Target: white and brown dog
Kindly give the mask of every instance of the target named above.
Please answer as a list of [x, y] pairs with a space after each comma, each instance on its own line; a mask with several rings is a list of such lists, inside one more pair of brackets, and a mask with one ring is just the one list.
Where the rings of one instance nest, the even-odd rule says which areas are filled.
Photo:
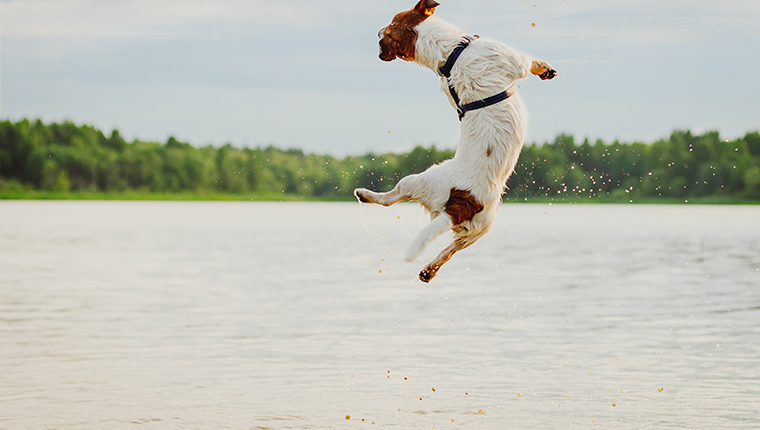
[[400, 180], [391, 192], [379, 193], [362, 188], [354, 190], [356, 197], [363, 202], [376, 203], [388, 206], [403, 200], [417, 201], [429, 211], [432, 221], [415, 239], [406, 256], [409, 262], [419, 256], [427, 245], [442, 233], [452, 229], [455, 240], [418, 274], [422, 282], [429, 282], [454, 253], [471, 245], [491, 229], [509, 177], [513, 171], [523, 145], [526, 131], [526, 112], [514, 85], [515, 80], [526, 77], [529, 72], [543, 79], [552, 79], [557, 72], [546, 63], [518, 53], [499, 41], [467, 36], [464, 31], [432, 15], [439, 3], [434, 0], [420, 0], [414, 8], [396, 15], [390, 25], [380, 31], [380, 60], [389, 61], [399, 58], [428, 67], [440, 75], [444, 91], [449, 97], [450, 102], [459, 113], [461, 122], [461, 138], [454, 158], [433, 166], [421, 173], [408, 176]]

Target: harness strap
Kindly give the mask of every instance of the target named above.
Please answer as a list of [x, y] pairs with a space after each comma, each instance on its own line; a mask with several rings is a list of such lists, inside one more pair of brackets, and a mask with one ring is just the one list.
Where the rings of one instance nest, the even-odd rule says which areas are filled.
[[514, 86], [506, 90], [481, 100], [478, 100], [462, 105], [456, 91], [451, 83], [451, 70], [464, 49], [474, 40], [480, 36], [476, 35], [474, 36], [463, 36], [462, 40], [454, 49], [447, 59], [444, 65], [439, 68], [439, 73], [447, 79], [449, 91], [456, 106], [457, 112], [461, 121], [467, 111], [471, 111], [489, 106], [507, 99], [517, 91], [510, 91]]
[[463, 113], [469, 111], [478, 109], [483, 108], [502, 101], [510, 97], [512, 95], [506, 90], [496, 94], [487, 98], [460, 105], [460, 109]]
[[461, 54], [464, 49], [474, 40], [480, 36], [463, 36], [462, 40], [454, 49], [443, 66], [439, 68], [439, 73], [447, 78], [450, 78], [450, 73], [456, 61]]

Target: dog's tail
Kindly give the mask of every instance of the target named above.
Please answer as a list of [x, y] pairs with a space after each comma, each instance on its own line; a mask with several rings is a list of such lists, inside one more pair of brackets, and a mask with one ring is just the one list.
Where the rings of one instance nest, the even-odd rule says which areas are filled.
[[452, 227], [452, 220], [448, 214], [443, 213], [439, 215], [424, 229], [419, 233], [408, 250], [405, 259], [408, 261], [412, 261], [418, 257], [431, 242], [443, 233], [451, 229]]

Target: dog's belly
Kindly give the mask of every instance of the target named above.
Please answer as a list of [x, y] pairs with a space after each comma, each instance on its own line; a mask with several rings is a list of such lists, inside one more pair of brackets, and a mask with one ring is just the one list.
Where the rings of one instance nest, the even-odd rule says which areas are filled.
[[473, 112], [470, 118], [466, 117], [462, 124], [462, 133], [456, 157], [461, 159], [463, 164], [480, 174], [485, 181], [496, 184], [503, 185], [515, 166], [522, 148], [527, 129], [525, 108], [518, 93], [501, 103], [482, 110]]

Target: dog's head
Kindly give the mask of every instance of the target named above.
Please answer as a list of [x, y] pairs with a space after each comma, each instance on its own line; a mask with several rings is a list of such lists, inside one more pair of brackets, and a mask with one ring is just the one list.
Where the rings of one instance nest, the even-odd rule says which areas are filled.
[[415, 45], [417, 38], [417, 30], [414, 28], [434, 13], [434, 8], [440, 4], [434, 0], [421, 0], [411, 9], [395, 15], [390, 25], [380, 30], [378, 34], [380, 38], [380, 59], [384, 61], [391, 61], [397, 58], [409, 61], [414, 60], [415, 49]]

